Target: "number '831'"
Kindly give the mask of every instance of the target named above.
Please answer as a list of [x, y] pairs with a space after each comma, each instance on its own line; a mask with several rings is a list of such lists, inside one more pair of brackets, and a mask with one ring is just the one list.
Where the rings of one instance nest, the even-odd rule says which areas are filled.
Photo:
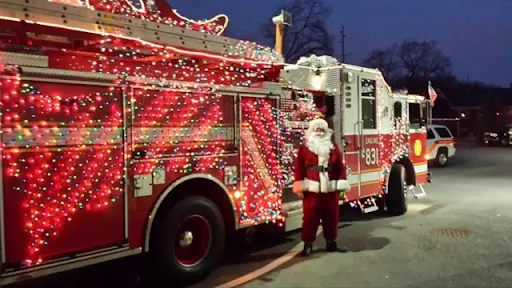
[[371, 166], [378, 165], [379, 151], [379, 149], [377, 148], [366, 148], [364, 152], [365, 163], [367, 166]]

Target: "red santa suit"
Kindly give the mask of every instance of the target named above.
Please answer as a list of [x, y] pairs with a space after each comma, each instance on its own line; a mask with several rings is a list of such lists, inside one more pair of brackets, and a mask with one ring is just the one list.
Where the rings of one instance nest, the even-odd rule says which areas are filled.
[[[336, 144], [331, 141], [332, 131], [329, 129], [326, 121], [322, 119], [315, 119], [309, 123], [309, 128], [306, 134], [306, 141], [299, 149], [295, 167], [295, 181], [293, 187], [294, 192], [303, 198], [303, 214], [302, 239], [306, 244], [311, 243], [316, 239], [316, 233], [321, 219], [324, 236], [327, 242], [335, 243], [338, 235], [339, 205], [338, 201], [340, 192], [345, 192], [350, 190], [350, 186], [346, 176], [346, 168], [343, 162], [342, 156]], [[319, 127], [326, 132], [315, 132], [315, 129]]]

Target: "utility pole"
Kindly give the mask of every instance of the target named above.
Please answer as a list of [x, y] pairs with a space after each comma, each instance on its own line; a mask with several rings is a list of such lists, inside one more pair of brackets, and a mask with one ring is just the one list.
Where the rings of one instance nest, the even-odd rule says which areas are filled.
[[346, 37], [345, 30], [344, 26], [342, 26], [342, 30], [340, 31], [341, 35], [341, 44], [342, 50], [341, 61], [342, 63], [346, 63], [345, 61], [347, 56], [345, 52], [345, 39]]

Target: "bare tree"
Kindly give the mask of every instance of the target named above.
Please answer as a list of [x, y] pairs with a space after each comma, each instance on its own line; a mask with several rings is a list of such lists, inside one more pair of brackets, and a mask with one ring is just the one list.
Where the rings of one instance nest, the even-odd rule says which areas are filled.
[[[308, 56], [312, 54], [321, 55], [332, 55], [333, 51], [332, 38], [328, 31], [325, 21], [331, 14], [331, 8], [324, 4], [322, 0], [297, 0], [291, 1], [277, 8], [274, 15], [277, 15], [281, 10], [285, 10], [289, 12], [293, 15], [293, 25], [290, 27], [285, 27], [283, 43], [283, 55], [287, 62], [294, 63], [302, 56]], [[263, 36], [268, 40], [274, 42], [275, 38], [275, 25], [269, 20], [264, 23], [262, 27]]]
[[400, 65], [399, 60], [397, 57], [397, 53], [398, 49], [396, 44], [388, 48], [384, 49], [376, 49], [372, 51], [369, 55], [363, 62], [363, 66], [373, 68], [377, 68], [381, 71], [385, 78], [389, 80], [399, 76], [399, 72]]
[[385, 77], [393, 79], [401, 78], [414, 79], [426, 79], [448, 77], [451, 75], [451, 61], [437, 46], [437, 41], [422, 41], [406, 40], [399, 45], [395, 44], [389, 48], [373, 50], [368, 57], [363, 63], [363, 65], [381, 70]]
[[424, 41], [420, 42], [411, 40], [405, 40], [400, 46], [398, 53], [404, 75], [409, 78], [431, 78], [447, 76], [451, 74], [451, 62], [449, 58], [443, 54], [441, 50], [437, 46], [437, 41]]

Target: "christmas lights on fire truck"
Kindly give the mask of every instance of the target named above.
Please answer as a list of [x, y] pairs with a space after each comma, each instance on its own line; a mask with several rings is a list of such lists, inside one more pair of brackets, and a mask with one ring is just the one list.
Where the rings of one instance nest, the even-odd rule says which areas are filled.
[[428, 180], [425, 125], [429, 122], [428, 101], [422, 96], [393, 93], [377, 70], [342, 64], [328, 56], [303, 58], [296, 64], [288, 66], [272, 48], [220, 36], [228, 23], [227, 16], [220, 15], [204, 21], [187, 19], [169, 7], [166, 0], [133, 1], [129, 0], [0, 0], [0, 19], [3, 29], [0, 39], [1, 152], [0, 211], [0, 285], [141, 253], [147, 254], [158, 275], [189, 282], [209, 273], [218, 265], [226, 239], [236, 231], [267, 223], [288, 231], [301, 227], [302, 203], [291, 191], [293, 162], [309, 120], [322, 108], [335, 132], [335, 140], [342, 150], [352, 188], [339, 204], [349, 204], [365, 213], [383, 209], [394, 215], [406, 213], [409, 190], [416, 198], [425, 194], [422, 187]]

